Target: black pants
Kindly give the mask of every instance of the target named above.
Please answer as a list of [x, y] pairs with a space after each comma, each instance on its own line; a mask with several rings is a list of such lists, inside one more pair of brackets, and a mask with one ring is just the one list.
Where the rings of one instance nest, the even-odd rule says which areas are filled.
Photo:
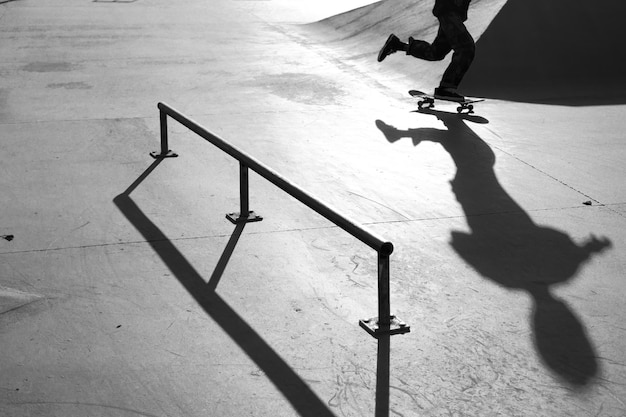
[[445, 72], [441, 81], [440, 87], [449, 88], [457, 88], [471, 64], [474, 58], [475, 52], [475, 42], [465, 26], [461, 17], [453, 14], [443, 16], [439, 17], [439, 30], [435, 39], [432, 44], [419, 40], [410, 39], [408, 47], [407, 54], [422, 59], [432, 61], [439, 61], [444, 59], [450, 51], [454, 51], [451, 62]]

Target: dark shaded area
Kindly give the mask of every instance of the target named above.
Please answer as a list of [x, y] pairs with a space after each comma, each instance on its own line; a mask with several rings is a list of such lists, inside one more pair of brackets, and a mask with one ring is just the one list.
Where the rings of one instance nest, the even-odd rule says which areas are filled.
[[517, 202], [503, 189], [494, 172], [495, 155], [491, 148], [466, 125], [465, 121], [487, 123], [486, 119], [477, 116], [452, 114], [428, 109], [419, 112], [434, 116], [443, 122], [447, 129], [420, 128], [401, 131], [380, 121], [375, 122], [390, 143], [409, 137], [416, 147], [422, 141], [438, 142], [451, 155], [457, 168], [456, 176], [451, 182], [452, 189], [465, 214], [471, 233], [453, 231], [450, 243], [459, 256], [483, 276], [504, 287], [526, 291], [535, 302], [532, 323], [535, 346], [545, 364], [560, 377], [575, 387], [583, 386], [600, 373], [595, 350], [581, 321], [566, 302], [555, 298], [550, 292], [550, 286], [572, 280], [579, 270], [593, 255], [611, 246], [609, 239], [590, 236], [583, 245], [578, 245], [565, 232], [536, 224]]
[[113, 202], [126, 218], [143, 236], [181, 284], [210, 317], [215, 321], [265, 374], [289, 402], [301, 417], [334, 417], [332, 413], [310, 388], [252, 327], [214, 291], [225, 269], [229, 259], [243, 230], [245, 223], [237, 225], [208, 283], [204, 279], [164, 233], [160, 230], [131, 198], [130, 194], [164, 159], [157, 159], [127, 190], [114, 198]]
[[624, 51], [626, 4], [623, 0], [586, 1], [578, 0], [509, 0], [476, 43], [476, 58], [461, 85], [462, 92], [467, 95], [516, 101], [569, 105], [626, 104], [626, 84], [622, 81], [626, 70], [626, 55]]

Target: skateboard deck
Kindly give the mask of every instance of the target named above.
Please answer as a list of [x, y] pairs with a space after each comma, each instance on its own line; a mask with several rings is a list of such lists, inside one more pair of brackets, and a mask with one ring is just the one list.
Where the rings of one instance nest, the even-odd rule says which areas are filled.
[[475, 98], [467, 98], [462, 101], [451, 100], [443, 98], [435, 97], [434, 95], [425, 93], [417, 90], [410, 90], [409, 93], [412, 97], [420, 99], [417, 103], [419, 109], [430, 108], [435, 107], [435, 100], [447, 101], [459, 104], [458, 105], [457, 110], [458, 113], [473, 113], [474, 104], [480, 102], [485, 101], [485, 99]]

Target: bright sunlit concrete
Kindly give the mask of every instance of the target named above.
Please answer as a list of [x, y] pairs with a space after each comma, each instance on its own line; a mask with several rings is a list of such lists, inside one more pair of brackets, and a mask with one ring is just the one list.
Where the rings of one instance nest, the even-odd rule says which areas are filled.
[[[19, 0], [0, 3], [0, 111], [2, 215], [0, 231], [0, 416], [374, 416], [378, 354], [376, 341], [358, 326], [358, 320], [377, 315], [376, 253], [252, 172], [250, 207], [265, 220], [235, 228], [224, 215], [239, 208], [237, 162], [170, 120], [170, 146], [180, 157], [155, 162], [148, 153], [159, 149], [158, 101], [169, 104], [391, 242], [391, 310], [412, 327], [410, 334], [391, 337], [389, 416], [620, 416], [626, 414], [624, 271], [626, 267], [625, 107], [623, 97], [594, 98], [592, 106], [568, 96], [552, 97], [552, 101], [487, 96], [474, 115], [458, 117], [452, 104], [419, 114], [408, 89], [433, 89], [446, 63], [421, 63], [396, 53], [379, 65], [375, 56], [389, 31], [428, 38], [435, 32], [430, 2], [313, 2], [218, 0], [54, 1]], [[468, 26], [477, 37], [484, 32], [494, 51], [492, 18], [512, 16], [504, 0], [474, 1]], [[492, 54], [477, 57], [477, 68], [495, 68]], [[602, 24], [572, 21], [598, 37]], [[473, 74], [464, 87], [475, 88], [486, 80]]]

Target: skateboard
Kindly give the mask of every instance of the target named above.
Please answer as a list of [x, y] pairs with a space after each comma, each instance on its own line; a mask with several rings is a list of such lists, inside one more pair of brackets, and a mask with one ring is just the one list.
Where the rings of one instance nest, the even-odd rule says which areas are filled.
[[427, 109], [435, 107], [435, 100], [439, 100], [453, 102], [459, 104], [457, 108], [457, 113], [473, 113], [474, 103], [485, 101], [484, 99], [474, 98], [467, 98], [463, 101], [458, 101], [441, 98], [416, 90], [410, 90], [409, 93], [413, 98], [419, 98], [417, 105], [420, 110], [425, 108]]

